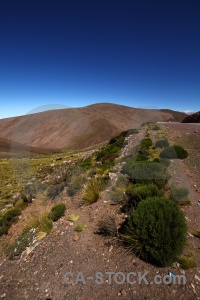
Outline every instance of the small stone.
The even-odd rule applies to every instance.
[[[79,240],[79,238],[80,238],[78,234],[75,234],[73,237],[74,242],[75,241]]]
[[[200,281],[200,277],[197,275],[195,275],[194,278],[199,281]]]
[[[122,289],[121,294],[124,298],[125,296],[126,298],[127,294],[125,290],[123,290]]]
[[[108,250],[110,252],[112,252],[113,248],[113,244],[112,246],[111,244]]]
[[[6,294],[5,293],[1,295],[1,297],[2,299],[6,297]]]

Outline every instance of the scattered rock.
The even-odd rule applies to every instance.
[[[121,296],[126,297],[127,295],[126,291],[124,290],[121,291]]]
[[[79,240],[80,238],[78,234],[74,234],[73,239],[75,241]]]

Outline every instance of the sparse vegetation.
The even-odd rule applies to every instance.
[[[134,201],[135,203],[139,203],[140,201],[150,197],[154,197],[159,196],[157,197],[163,196],[163,191],[159,189],[158,188],[155,184],[144,184],[146,185],[138,184],[129,184],[128,189],[127,187],[126,193],[128,196],[130,200],[128,201]]]
[[[175,159],[184,159],[188,157],[188,153],[183,147],[178,145],[173,145],[175,146],[170,146],[166,148],[160,153],[160,157],[162,158]]]
[[[155,131],[160,130],[160,128],[156,123],[152,128],[152,130],[157,130]]]
[[[152,140],[150,138],[146,138],[144,139],[140,142],[140,146],[142,150],[148,150],[153,144]]]
[[[27,227],[30,228],[36,228],[34,229],[38,232],[43,232],[50,233],[53,227],[53,223],[51,219],[47,213],[43,213],[42,215],[37,215],[39,214],[32,215],[28,221],[28,223]]]
[[[113,237],[117,235],[117,228],[114,216],[106,216],[101,220],[99,221],[98,226],[98,233],[106,236],[109,236]]]
[[[177,201],[181,200],[187,196],[188,196],[189,192],[190,191],[186,188],[177,188],[173,186],[171,188],[171,195],[170,197],[176,201]]]
[[[67,189],[69,196],[74,196],[83,186],[86,182],[87,178],[85,174],[81,174],[77,176],[76,175],[72,176],[71,180],[68,185],[68,189]]]
[[[80,217],[79,215],[74,214],[72,215],[67,216],[67,220],[71,222],[73,222],[77,221]]]
[[[61,218],[63,216],[64,216],[65,211],[66,209],[66,205],[62,203],[58,204],[52,207],[52,208],[49,214],[49,218],[54,222]]]
[[[35,238],[35,232],[33,228],[26,227],[18,237],[19,238],[16,238],[13,244],[9,245],[8,244],[4,246],[4,252],[9,259],[11,260],[15,259],[20,258],[22,254],[26,249],[33,241]]]
[[[78,224],[80,225],[75,225],[77,226],[73,229],[78,232],[82,232],[86,227],[86,225],[82,224]]]
[[[19,208],[10,208],[1,216],[0,217],[0,236],[8,233],[8,230],[12,224],[16,222],[18,219],[18,217],[20,214],[21,213]]]
[[[155,148],[165,148],[169,146],[169,143],[167,139],[159,139],[161,140],[157,140],[155,144]]]
[[[82,199],[83,199],[83,204],[86,205],[92,204],[98,201],[100,194],[100,190],[98,185],[95,180],[91,180],[93,181],[90,181],[84,191]]]
[[[196,267],[196,263],[194,258],[194,254],[193,253],[189,253],[185,255],[180,255],[182,256],[178,257],[178,261],[180,264],[180,265],[182,268],[188,270],[186,269],[190,269]]]
[[[156,185],[160,188],[163,188],[166,184],[169,179],[169,175],[166,171],[165,167],[161,164],[156,162],[148,161],[140,162],[136,162],[132,159],[128,159],[126,163],[124,165],[122,169],[124,173],[128,175],[130,179],[133,183],[148,184],[152,183]]]

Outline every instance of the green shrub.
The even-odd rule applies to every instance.
[[[49,214],[50,219],[54,222],[61,218],[63,216],[64,216],[65,211],[66,209],[66,205],[62,203],[58,204],[52,207],[52,208]]]
[[[174,262],[181,253],[186,242],[186,234],[187,230],[184,216],[182,212],[175,202],[164,198],[155,197],[153,198],[147,198],[146,200],[139,203],[137,209],[132,211],[127,221],[122,228],[122,237],[127,246],[143,259],[158,266],[167,266]]]
[[[51,199],[55,199],[63,190],[65,186],[65,183],[59,183],[61,184],[50,185],[47,190],[47,197]]]
[[[137,134],[138,132],[138,130],[136,129],[129,129],[127,132],[126,136],[129,136],[133,134]]]
[[[28,202],[28,198],[27,198],[26,194],[22,193],[21,195],[21,199],[25,202]]]
[[[196,267],[196,263],[194,259],[194,255],[191,253],[190,253],[186,255],[182,255],[178,258],[178,262],[179,262],[181,267],[184,269],[188,269]]]
[[[161,140],[157,140],[155,144],[155,148],[164,148],[169,146],[169,143],[167,139],[159,139]]]
[[[119,204],[124,204],[126,203],[128,199],[126,194],[125,193],[125,188],[120,187],[116,186],[111,190],[110,195],[110,197],[112,201],[112,204],[116,205]]]
[[[160,130],[160,128],[157,124],[153,126],[152,129],[153,130],[157,130],[155,131]]]
[[[106,216],[101,220],[99,221],[98,226],[98,233],[106,236],[111,236],[113,237],[117,235],[117,228],[115,220],[116,219],[112,216]]]
[[[116,187],[123,188],[124,188],[128,185],[129,181],[127,177],[124,175],[119,175],[116,182]]]
[[[188,157],[188,153],[183,147],[176,145],[172,146],[170,146],[166,148],[160,153],[160,157],[162,158],[175,159],[184,159]]]
[[[158,189],[158,187],[154,184],[140,185],[142,184],[130,184],[127,189],[126,192],[127,195],[132,199],[134,199],[134,201],[139,202],[142,200],[146,200],[145,199],[150,197],[161,196],[163,195],[163,191]]]
[[[170,197],[176,201],[178,201],[186,197],[189,193],[188,189],[186,188],[177,188],[173,186],[171,188],[171,193]]]
[[[79,215],[73,214],[71,216],[70,214],[67,218],[68,221],[73,222],[77,221],[80,217]]]
[[[87,226],[83,224],[79,224],[78,226],[77,224],[74,230],[78,232],[82,232],[85,228]]]
[[[140,143],[140,145],[141,149],[148,150],[153,144],[152,140],[150,138],[147,138],[143,139]]]
[[[163,166],[168,167],[170,164],[170,160],[166,158],[160,158],[160,162]]]
[[[87,170],[91,168],[92,166],[92,157],[89,157],[85,159],[80,163],[80,167],[86,169]]]
[[[8,210],[1,216],[0,217],[0,236],[8,233],[8,230],[13,223],[17,222],[18,218],[18,217],[21,213],[20,209],[18,208],[12,208]]]
[[[138,153],[137,155],[136,153],[136,156],[134,158],[135,161],[147,161],[148,159],[148,157],[146,155]]]
[[[169,174],[166,172],[165,168],[162,164],[153,162],[152,161],[136,162],[132,159],[130,159],[123,165],[122,172],[123,172],[129,176],[131,181],[134,183],[147,184],[151,183],[156,184],[159,188],[163,188],[166,184],[169,178]]]

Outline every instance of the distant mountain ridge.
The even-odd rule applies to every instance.
[[[105,103],[100,103],[78,108],[71,108],[47,111],[18,117],[14,117],[0,120],[0,137],[31,147],[58,149],[81,149],[95,145],[108,140],[113,136],[124,130],[137,127],[143,123],[148,122],[166,121],[181,122],[186,115],[186,114],[170,110],[140,109],[115,104]]]
[[[200,123],[200,111],[197,112],[192,114],[185,117],[182,122],[185,123]]]

